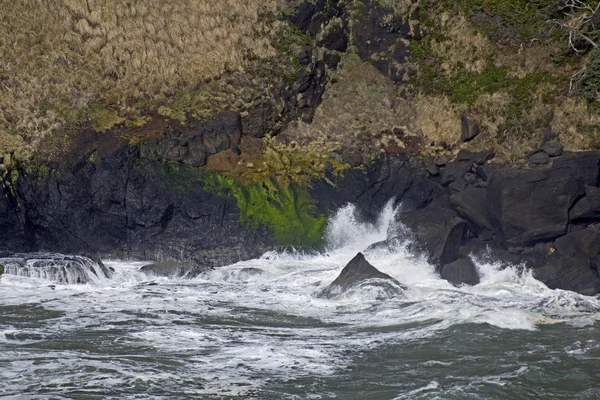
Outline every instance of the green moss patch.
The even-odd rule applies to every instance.
[[[323,235],[328,219],[326,215],[317,213],[315,205],[306,187],[293,183],[286,185],[280,185],[273,180],[270,185],[256,183],[249,185],[244,185],[234,178],[220,173],[206,171],[182,164],[172,163],[164,163],[163,168],[166,180],[180,193],[192,192],[199,187],[208,192],[226,197],[234,197],[240,210],[240,222],[253,229],[266,228],[272,233],[276,243],[281,246],[296,246],[316,248],[323,246]]]

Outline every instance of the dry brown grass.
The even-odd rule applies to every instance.
[[[437,23],[444,34],[441,36],[445,39],[438,41],[434,40],[432,43],[432,49],[435,55],[444,61],[441,69],[448,74],[452,73],[459,64],[471,73],[480,73],[485,68],[493,54],[493,47],[488,38],[480,33],[474,31],[465,17],[460,15],[450,16],[445,12],[439,16]]]
[[[82,117],[78,112],[96,103],[108,104],[114,107],[114,122],[120,121],[118,116],[138,101],[167,97],[181,86],[193,86],[221,75],[226,71],[243,69],[249,57],[266,57],[275,53],[269,42],[272,29],[260,22],[261,12],[277,10],[276,0],[181,0],[175,1],[153,0],[0,0],[0,134],[4,136],[10,133],[21,137],[28,148],[33,148],[46,136],[61,129],[67,122]],[[3,139],[9,148],[22,146],[19,141]]]
[[[461,115],[465,108],[458,105],[452,104],[448,98],[444,96],[419,96],[415,103],[417,119],[415,129],[425,138],[428,143],[434,142],[454,145],[460,141],[462,129],[461,126]]]
[[[594,113],[590,113],[586,102],[582,99],[572,97],[566,99],[554,109],[554,117],[551,124],[553,131],[558,135],[561,142],[567,150],[575,150],[588,149],[592,147],[596,147],[600,136],[600,115]]]

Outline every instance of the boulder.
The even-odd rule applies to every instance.
[[[546,142],[541,146],[540,150],[544,152],[550,156],[551,157],[556,157],[562,155],[563,151],[563,145],[557,142]]]
[[[393,278],[386,274],[379,271],[366,260],[363,254],[359,252],[345,267],[337,278],[325,289],[323,291],[320,296],[328,298],[338,293],[344,292],[350,288],[355,286],[360,283],[372,279],[394,280]]]
[[[596,272],[591,268],[590,261],[585,255],[580,253],[572,257],[561,257],[554,255],[549,258],[544,266],[533,269],[534,277],[542,282],[552,289],[558,289],[574,291],[584,295],[594,295],[600,292],[600,280]]]
[[[458,160],[450,163],[445,166],[441,174],[441,182],[443,186],[454,181],[463,176],[468,172],[470,172],[473,164],[469,158],[468,160]]]
[[[491,231],[493,228],[488,216],[487,203],[487,194],[485,189],[467,188],[466,190],[454,194],[450,196],[450,204],[459,216],[470,222],[481,230],[485,229]]]
[[[191,279],[210,269],[197,265],[199,264],[188,262],[162,262],[160,263],[154,263],[143,266],[139,271],[145,274],[152,276],[174,278],[184,278]]]
[[[547,164],[550,160],[550,156],[546,153],[542,151],[540,151],[533,154],[527,158],[528,163],[532,165],[543,165]]]
[[[488,188],[488,213],[497,238],[504,246],[526,246],[540,241],[551,240],[566,234],[569,221],[569,211],[577,199],[584,195],[586,185],[595,185],[598,181],[598,164],[600,160],[600,152],[582,152],[556,158],[552,166],[533,170],[518,170],[508,169],[495,171]]]
[[[442,279],[444,279],[456,286],[465,285],[475,285],[481,282],[476,266],[470,258],[462,258],[450,263],[442,266],[440,273]]]
[[[414,250],[421,251],[425,253],[428,257],[430,262],[439,267],[439,266],[450,263],[457,259],[459,249],[468,226],[466,221],[457,217],[456,213],[449,209],[434,205],[431,205],[426,208],[409,213],[399,215],[402,224],[408,229],[408,234],[412,239],[413,243],[412,246]]]

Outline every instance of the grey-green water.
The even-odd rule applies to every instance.
[[[319,255],[276,254],[219,269],[190,281],[147,277],[138,272],[142,263],[110,262],[116,271],[114,278],[85,285],[58,284],[39,279],[7,275],[0,277],[0,397],[10,399],[218,399],[222,398],[293,399],[600,399],[600,300],[550,289],[517,268],[501,269],[492,264],[478,264],[483,282],[473,287],[455,288],[440,279],[426,262],[402,248],[365,254],[372,264],[400,281],[407,289],[365,285],[333,299],[321,299],[317,295],[358,251],[386,236],[391,210],[386,211],[376,227],[357,223],[350,208],[339,212],[328,231],[333,250]]]

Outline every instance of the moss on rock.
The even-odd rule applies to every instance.
[[[323,235],[328,219],[326,215],[318,213],[307,187],[294,183],[281,185],[274,180],[269,182],[255,183],[245,185],[235,178],[221,173],[206,171],[183,164],[173,163],[164,163],[163,168],[165,179],[175,190],[181,194],[195,191],[199,188],[210,193],[222,196],[235,198],[240,212],[240,222],[249,227],[256,229],[263,227],[268,229],[272,234],[277,245],[284,246],[296,246],[317,248],[323,245]]]

